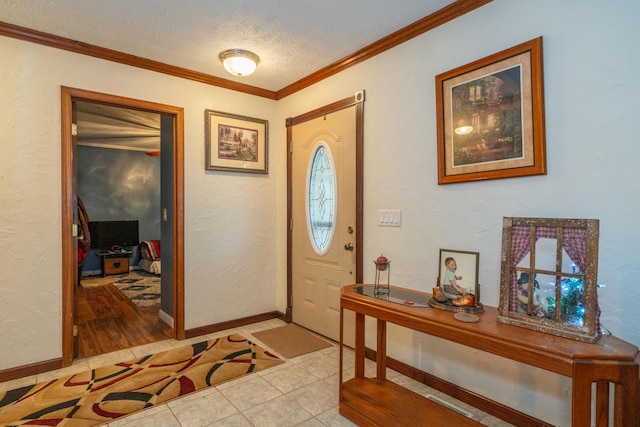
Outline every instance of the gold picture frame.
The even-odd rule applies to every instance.
[[[268,174],[268,121],[254,118],[206,109],[205,114],[205,169],[209,170],[264,174]]]
[[[436,76],[437,145],[438,157],[438,184],[444,184],[546,174],[546,161],[542,37],[529,41]]]

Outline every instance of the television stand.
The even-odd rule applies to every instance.
[[[133,251],[123,250],[118,252],[110,251],[99,252],[97,255],[101,258],[101,266],[102,276],[118,274],[129,273],[129,256],[133,254]]]

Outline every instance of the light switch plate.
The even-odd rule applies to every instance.
[[[378,210],[378,225],[381,226],[400,227],[402,222],[402,210]]]

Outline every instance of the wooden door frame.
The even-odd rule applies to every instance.
[[[355,250],[356,270],[355,279],[356,283],[362,283],[363,278],[363,158],[364,138],[363,134],[364,126],[364,90],[355,93],[354,95],[295,117],[286,119],[287,135],[286,141],[287,159],[287,304],[285,318],[287,322],[293,322],[293,303],[292,252],[293,240],[291,224],[293,220],[292,209],[292,190],[293,146],[292,135],[294,126],[355,105],[356,122],[355,135],[356,153],[356,211]]]
[[[105,104],[169,115],[173,117],[174,124],[173,147],[173,238],[174,242],[173,251],[174,274],[173,279],[174,294],[173,313],[173,331],[176,339],[185,339],[184,308],[184,139],[184,109],[172,106],[62,86],[61,91],[61,173],[62,190],[61,194],[62,224],[62,366],[69,366],[73,363],[74,301],[77,283],[77,240],[72,232],[76,196],[74,192],[75,185],[76,163],[72,129],[72,101],[85,101]]]

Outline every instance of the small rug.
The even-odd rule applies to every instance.
[[[112,284],[127,296],[136,306],[143,307],[151,306],[160,304],[161,293],[160,288],[160,276],[152,274],[142,270],[135,270],[127,274],[109,276],[92,278],[88,277],[81,280],[81,285],[85,288]]]
[[[61,425],[90,426],[105,423],[141,410],[238,377],[284,363],[281,359],[237,333],[226,337],[187,346],[70,376],[0,393],[0,424],[13,426],[28,425],[55,426]]]
[[[160,283],[160,277],[143,271],[134,271],[127,275],[117,280],[112,284],[121,291],[136,305],[140,307],[159,305],[161,296]]]
[[[284,326],[259,332],[251,333],[254,337],[278,353],[287,358],[292,358],[331,346],[331,343],[320,338],[314,335],[306,329],[297,325],[291,323]]]

